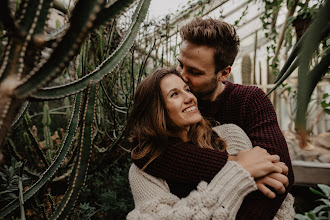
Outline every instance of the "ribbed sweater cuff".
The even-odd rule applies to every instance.
[[[257,187],[254,180],[251,176],[241,165],[234,161],[228,161],[226,165],[214,178],[210,183],[208,188],[213,195],[219,196],[218,201],[223,207],[229,211],[230,219],[234,219],[240,206],[242,203],[245,196],[251,192],[257,190]]]

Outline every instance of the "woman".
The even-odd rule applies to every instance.
[[[154,172],[154,177],[163,177],[166,183],[148,175],[148,168],[153,166],[158,158],[169,156],[179,160],[189,161],[189,158],[178,158],[181,154],[167,155],[166,151],[169,146],[173,146],[179,142],[194,142],[196,154],[191,156],[202,155],[208,157],[213,157],[216,162],[219,154],[223,154],[226,147],[225,141],[218,136],[214,135],[209,124],[200,114],[197,107],[197,100],[175,70],[160,69],[156,71],[140,83],[136,92],[134,106],[128,121],[127,127],[134,147],[132,154],[133,162],[147,172],[139,171],[137,167],[133,164],[130,173],[130,179],[132,190],[138,211],[139,215],[147,214],[143,218],[149,215],[158,218],[170,219],[182,215],[186,218],[191,218],[207,213],[205,219],[213,218],[218,219],[223,219],[222,214],[229,219],[234,219],[238,209],[245,195],[257,188],[253,179],[262,177],[270,173],[282,173],[282,166],[277,155],[270,155],[263,149],[257,147],[252,150],[246,150],[238,154],[235,162],[228,162],[224,169],[216,164],[204,163],[202,157],[199,165],[185,166],[186,170],[179,179],[171,179],[171,174],[163,174],[163,170],[159,170],[159,176]],[[135,193],[135,189],[140,188],[139,181],[133,181],[136,177],[143,181],[143,185],[155,186],[154,191],[145,187],[144,192],[152,192],[155,197],[138,196],[144,193]],[[200,167],[200,181],[188,184],[182,184],[186,178],[196,173],[190,173],[196,167]],[[218,175],[212,176],[213,180],[208,185],[204,182],[197,187],[198,183],[203,180],[208,180],[208,173],[217,170]],[[236,192],[232,199],[227,198]],[[239,148],[245,145],[235,144]],[[169,204],[167,198],[172,198],[171,202]],[[229,125],[234,129],[239,130],[233,125]],[[155,209],[151,208],[152,204],[156,205]],[[195,205],[193,201],[199,201]],[[195,189],[198,190],[188,194]],[[152,213],[147,212],[153,209]],[[240,133],[239,137],[244,137]],[[243,148],[233,150],[238,151]],[[128,218],[133,217],[129,214]],[[184,199],[179,199],[188,196]]]

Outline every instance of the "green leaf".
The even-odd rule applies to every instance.
[[[326,205],[329,207],[330,207],[330,203],[329,199],[321,199],[318,201],[321,201]]]
[[[300,214],[296,214],[295,217],[295,219],[302,220],[310,220],[310,218],[304,215]]]
[[[330,46],[330,38],[326,40],[326,46]]]
[[[319,195],[325,198],[327,198],[325,195],[317,190],[314,190],[316,189],[309,187],[311,188],[309,188],[312,193]]]
[[[314,212],[315,214],[319,212],[324,208],[329,207],[325,205],[320,205],[316,207],[312,210],[313,214]]]
[[[306,214],[310,219],[315,220],[316,218],[315,214],[311,212],[309,212]]]

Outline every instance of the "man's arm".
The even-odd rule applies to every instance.
[[[258,191],[249,194],[245,199],[237,215],[237,219],[273,219],[277,211],[280,207],[287,193],[291,188],[294,182],[294,177],[290,157],[285,139],[279,127],[275,111],[270,101],[260,89],[256,89],[247,99],[248,100],[245,104],[245,112],[242,113],[245,119],[244,124],[244,129],[254,146],[259,146],[266,149],[271,154],[275,154],[280,156],[281,161],[285,163],[289,170],[288,174],[289,183],[285,194],[277,195],[275,199],[269,199]]]
[[[227,152],[221,152],[216,150],[201,148],[190,142],[183,142],[180,138],[175,138],[169,142],[169,145],[165,152],[153,161],[146,167],[145,172],[155,177],[165,179],[169,181],[174,181],[184,183],[198,183],[203,180],[209,183],[217,173],[224,167],[227,162],[228,158]],[[132,161],[141,169],[146,164],[149,158],[144,158]]]

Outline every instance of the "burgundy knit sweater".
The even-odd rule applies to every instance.
[[[247,134],[251,140],[253,146],[259,146],[264,148],[271,154],[275,154],[279,155],[281,159],[289,168],[289,185],[286,192],[289,192],[294,182],[294,178],[290,159],[286,142],[278,124],[275,111],[270,101],[265,95],[263,91],[256,87],[240,85],[229,82],[225,82],[226,86],[224,91],[213,102],[199,101],[199,108],[203,116],[209,119],[214,119],[222,124],[231,123],[235,124],[242,128]],[[213,178],[225,164],[228,158],[227,153],[208,149],[201,148],[190,142],[184,142],[177,138],[173,138],[169,140],[169,146],[164,153],[149,164],[145,170],[149,174],[166,180],[170,188],[171,192],[181,198],[187,196],[197,185],[202,180],[210,182]],[[238,212],[236,219],[249,220],[253,219],[260,220],[273,219],[276,213],[283,201],[287,193],[281,195],[277,195],[275,199],[269,199],[259,191],[255,191],[247,196],[244,200]],[[148,158],[133,161],[140,169],[148,160]]]

